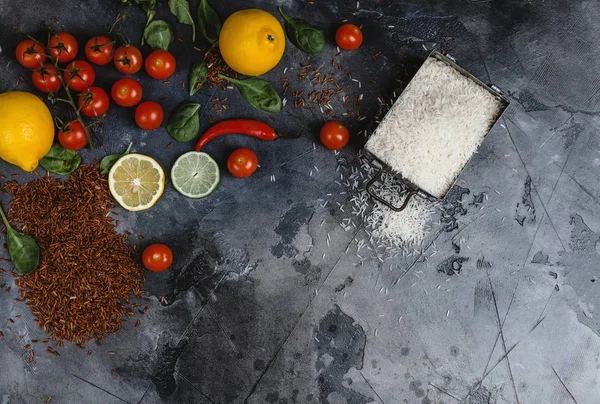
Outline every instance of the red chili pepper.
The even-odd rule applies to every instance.
[[[299,136],[290,136],[277,132],[270,126],[262,122],[254,120],[233,119],[219,122],[205,132],[196,145],[196,152],[200,151],[208,142],[220,136],[227,134],[241,134],[251,136],[263,140],[273,141],[281,137],[285,137],[290,138]]]

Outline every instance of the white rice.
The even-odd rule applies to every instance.
[[[493,123],[502,106],[501,102],[488,91],[445,63],[434,58],[428,58],[388,113],[366,145],[366,149],[385,163],[392,169],[417,186],[435,197],[442,198],[450,188],[464,166],[476,150]]]

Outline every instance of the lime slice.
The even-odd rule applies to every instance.
[[[189,152],[180,156],[176,161],[171,171],[171,178],[174,188],[183,195],[190,198],[200,198],[205,197],[212,193],[219,183],[220,179],[220,174],[218,165],[208,154],[201,152]]]
[[[157,161],[145,155],[137,154],[127,154],[119,159],[113,166],[109,173],[109,188],[113,196],[120,205],[124,208],[131,211],[140,211],[152,207],[161,196],[164,190],[165,176],[162,168]]]

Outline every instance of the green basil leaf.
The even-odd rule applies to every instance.
[[[173,34],[170,25],[166,21],[162,20],[153,20],[148,24],[144,30],[143,39],[144,37],[145,41],[151,48],[156,49],[168,50],[173,40]]]
[[[235,79],[219,74],[219,77],[232,83],[237,86],[241,95],[249,104],[255,108],[266,112],[275,113],[280,112],[282,105],[282,101],[278,93],[269,82],[255,77],[241,80]]]
[[[169,0],[168,3],[169,8],[176,17],[180,23],[192,26],[192,41],[195,41],[195,24],[191,14],[189,5],[187,0]]]
[[[38,245],[32,237],[23,234],[11,228],[7,228],[7,240],[8,250],[13,264],[16,271],[21,274],[27,274],[33,272],[38,267],[40,252]]]
[[[196,138],[199,133],[199,116],[200,104],[187,101],[183,101],[174,109],[166,126],[167,131],[171,137],[180,142],[187,142]]]
[[[107,175],[110,171],[114,164],[122,157],[129,153],[132,145],[132,143],[130,143],[125,152],[121,153],[106,155],[101,161],[99,168],[101,175]]]
[[[197,92],[206,81],[207,79],[208,68],[206,63],[204,61],[200,62],[195,62],[192,66],[190,70],[189,81],[189,95],[192,96]]]
[[[199,28],[205,38],[211,45],[218,41],[222,26],[220,18],[214,9],[210,5],[207,0],[201,0],[197,10],[197,19]]]
[[[287,16],[283,11],[281,7],[279,7],[279,11],[285,21],[285,28],[287,37],[295,47],[308,54],[315,54],[320,52],[324,49],[325,41],[323,30],[310,24],[303,20]]]
[[[64,175],[68,175],[77,169],[81,163],[81,156],[76,151],[67,149],[58,144],[54,144],[49,151],[40,161],[41,166],[48,171]]]
[[[33,272],[37,267],[39,263],[40,251],[38,246],[34,239],[17,231],[11,227],[1,207],[0,208],[0,215],[6,228],[8,251],[15,269],[19,274],[27,274]]]

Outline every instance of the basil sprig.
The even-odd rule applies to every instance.
[[[239,89],[241,95],[249,104],[255,108],[266,112],[279,113],[282,107],[282,101],[278,93],[268,81],[254,77],[245,79],[234,79],[221,74],[218,74],[219,77],[232,83]]]
[[[279,11],[285,21],[285,28],[287,37],[295,47],[308,54],[315,54],[320,52],[324,49],[325,41],[323,30],[310,24],[303,20],[290,17],[284,13],[281,7],[279,7]]]
[[[27,274],[32,272],[39,266],[40,252],[39,247],[34,239],[31,237],[19,232],[11,227],[1,207],[0,208],[0,215],[6,228],[6,235],[9,255],[16,271],[20,274]]]

